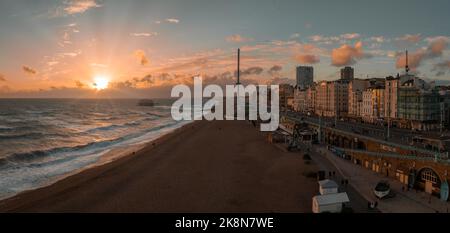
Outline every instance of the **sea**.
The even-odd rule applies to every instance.
[[[91,167],[100,165],[129,154],[141,148],[146,144],[189,123],[189,121],[174,121],[171,116],[171,105],[173,100],[154,100],[154,106],[138,106],[139,100],[128,99],[124,100],[98,99],[0,99],[0,199],[4,199],[15,195],[23,191],[34,189],[51,184],[67,176]]]

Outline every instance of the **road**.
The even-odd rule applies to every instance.
[[[322,117],[322,126],[332,126],[337,129],[342,130],[375,138],[381,140],[387,140],[387,132],[387,127],[385,126],[356,122],[342,121],[340,120],[336,122],[335,118],[330,118]],[[417,132],[409,130],[392,127],[390,130],[390,134],[391,136],[388,141],[395,143],[406,145],[410,146],[412,141],[414,137],[418,136],[422,136],[425,134],[422,132]],[[308,116],[304,114],[295,112],[283,112],[282,114],[292,117],[299,118],[303,118],[308,121],[317,124],[321,123],[319,117],[315,116]],[[434,134],[429,132],[426,134],[428,135]],[[434,132],[435,137],[437,132]],[[427,149],[423,147],[422,149]],[[416,147],[419,145],[415,145]]]

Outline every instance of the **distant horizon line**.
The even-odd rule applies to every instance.
[[[145,98],[99,98],[92,98],[80,97],[82,98],[74,97],[0,97],[0,100],[17,100],[36,99],[44,99],[42,100],[51,99],[71,100],[137,100],[150,99],[155,100],[162,99],[160,100],[167,99],[176,99],[173,97],[165,97]]]

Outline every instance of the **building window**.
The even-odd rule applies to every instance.
[[[433,171],[429,170],[427,170],[423,172],[421,176],[422,180],[426,181],[430,181],[434,184],[436,184],[438,182],[438,178],[436,176]]]

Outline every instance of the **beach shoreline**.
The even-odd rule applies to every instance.
[[[13,199],[18,196],[41,189],[54,185],[61,181],[86,171],[92,169],[106,165],[136,154],[142,150],[148,147],[153,146],[153,144],[158,144],[165,140],[173,134],[181,131],[185,128],[198,122],[193,121],[184,124],[178,128],[176,128],[165,134],[163,134],[154,139],[144,142],[136,144],[130,145],[126,145],[115,148],[108,151],[101,155],[98,161],[85,167],[80,168],[72,171],[66,174],[62,175],[40,185],[35,188],[28,189],[9,196],[3,197],[0,198],[0,205],[4,202],[8,202],[9,199]]]
[[[310,212],[311,198],[316,192],[317,187],[315,179],[304,177],[305,167],[313,172],[318,169],[313,165],[306,165],[299,155],[280,150],[266,141],[265,135],[245,121],[217,121],[213,122],[197,121],[185,125],[145,145],[141,150],[108,163],[90,168],[74,174],[45,187],[23,192],[10,198],[0,201],[0,212]]]

